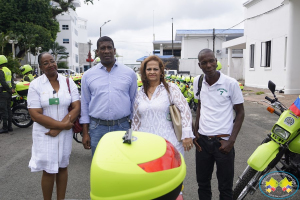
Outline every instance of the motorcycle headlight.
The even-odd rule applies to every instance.
[[[285,140],[289,138],[288,137],[290,136],[290,133],[281,127],[277,125],[276,125],[273,130],[273,133],[279,137]]]

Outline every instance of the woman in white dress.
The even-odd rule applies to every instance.
[[[194,136],[192,130],[192,115],[186,100],[180,90],[174,83],[166,83],[164,76],[164,65],[162,60],[157,56],[150,56],[144,60],[140,68],[141,77],[143,84],[142,88],[138,92],[135,100],[133,120],[132,125],[132,129],[136,131],[147,132],[161,136],[173,144],[180,153],[184,156],[184,151],[189,151],[193,146],[193,140]],[[182,121],[182,142],[178,142],[169,113],[169,107],[170,103],[168,93],[170,94],[171,101],[180,110]]]
[[[71,78],[69,82],[71,94],[69,92],[67,82],[67,78],[57,73],[57,65],[52,55],[46,51],[38,56],[38,62],[40,68],[44,74],[33,81],[30,84],[27,101],[30,115],[34,121],[32,133],[33,140],[32,151],[32,155],[29,164],[32,172],[43,171],[41,183],[43,195],[44,199],[51,199],[53,190],[54,182],[56,182],[57,195],[57,199],[64,199],[67,185],[68,173],[67,168],[72,147],[72,139],[73,133],[72,128],[73,124],[80,112],[80,101],[77,87]],[[69,113],[68,108],[71,103],[72,109]]]

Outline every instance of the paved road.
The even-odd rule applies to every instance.
[[[41,173],[31,173],[28,164],[31,153],[31,128],[21,129],[15,127],[14,132],[0,135],[0,200],[12,200],[19,199],[38,200],[42,199],[42,195],[40,187],[40,183]],[[265,110],[265,106],[255,103],[245,102],[246,115],[244,123],[236,142],[235,149],[236,150],[235,179],[240,175],[246,166],[247,159],[269,132],[278,117],[269,113]],[[83,149],[82,146],[74,141],[73,148],[70,160],[69,171],[69,178],[66,199],[89,199],[89,173],[91,161],[91,157],[90,152]],[[185,200],[197,200],[197,186],[195,173],[194,150],[185,154],[187,166],[187,176],[184,182],[185,188],[183,192]],[[212,184],[213,192],[213,199],[218,199],[217,179],[213,176]],[[258,191],[253,195],[245,199],[269,199]],[[299,191],[292,199],[300,199]]]

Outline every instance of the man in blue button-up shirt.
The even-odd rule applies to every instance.
[[[132,115],[134,101],[137,90],[137,77],[133,70],[126,66],[116,61],[114,57],[116,50],[112,39],[106,36],[98,38],[96,54],[100,57],[101,62],[92,68],[85,72],[82,78],[81,97],[81,114],[80,123],[83,124],[83,137],[82,142],[85,149],[92,149],[92,154],[93,156],[98,143],[104,134],[108,132],[115,131],[126,130],[130,128],[129,120],[131,119]]]

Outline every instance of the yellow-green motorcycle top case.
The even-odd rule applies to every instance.
[[[139,200],[162,199],[175,200],[179,193],[186,174],[186,166],[182,156],[170,142],[159,136],[150,133],[140,132],[132,132],[132,140],[131,144],[123,143],[123,138],[125,131],[110,132],[104,135],[99,142],[92,160],[90,179],[91,189],[90,193],[91,199],[108,200]]]
[[[16,84],[16,88],[15,89],[17,93],[21,96],[27,96],[30,83],[31,82],[24,81],[23,82],[19,82]]]

